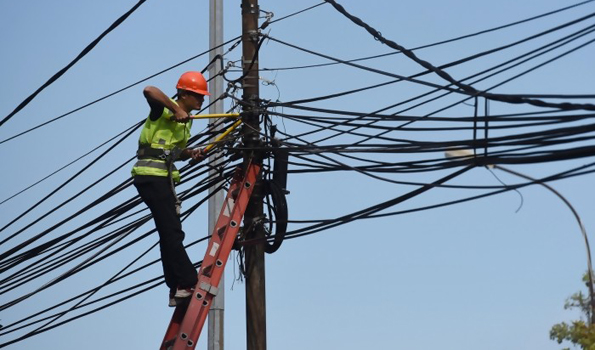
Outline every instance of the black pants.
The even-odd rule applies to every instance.
[[[183,246],[183,240],[185,235],[182,229],[180,219],[176,212],[175,205],[175,199],[170,186],[170,181],[167,177],[151,176],[140,176],[138,175],[134,177],[134,184],[138,191],[142,199],[148,206],[153,216],[154,220],[160,239],[160,248],[165,281],[167,285],[170,289],[194,287],[197,282],[197,273]]]

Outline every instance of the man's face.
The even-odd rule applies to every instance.
[[[184,90],[184,94],[179,97],[183,100],[184,100],[184,104],[189,107],[194,111],[195,110],[199,110],[202,106],[202,105],[205,100],[205,99],[204,95],[198,94],[194,92],[188,90]]]
[[[204,101],[204,95],[198,94],[193,92],[189,92],[188,95],[194,110],[198,110],[201,108]]]

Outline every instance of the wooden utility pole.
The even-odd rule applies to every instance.
[[[242,63],[244,77],[242,81],[243,94],[242,99],[244,103],[243,110],[244,114],[243,143],[246,149],[244,156],[245,165],[250,158],[256,162],[262,162],[263,156],[262,152],[250,150],[260,146],[260,133],[258,102],[259,98],[258,25],[259,9],[257,0],[242,0],[242,34],[243,56]],[[246,296],[247,350],[266,350],[266,312],[264,242],[258,244],[245,246]],[[263,216],[263,191],[258,179],[244,217],[244,225],[247,239],[257,239],[265,237],[264,227],[259,223]]]

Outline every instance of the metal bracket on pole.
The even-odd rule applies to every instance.
[[[218,293],[218,288],[208,283],[204,282],[200,282],[199,284],[199,288],[209,293],[214,296],[216,296]]]
[[[259,37],[260,35],[260,31],[258,30],[250,30],[246,32],[246,33],[251,41],[255,43],[258,42]]]

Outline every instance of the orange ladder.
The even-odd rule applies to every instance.
[[[198,276],[198,281],[190,301],[176,307],[162,343],[159,350],[183,350],[194,349],[208,314],[212,300],[217,295],[219,283],[234,242],[240,228],[240,224],[246,209],[261,167],[255,164],[250,163],[245,174],[242,168],[236,169],[231,185],[224,202],[216,224],[213,230]]]

